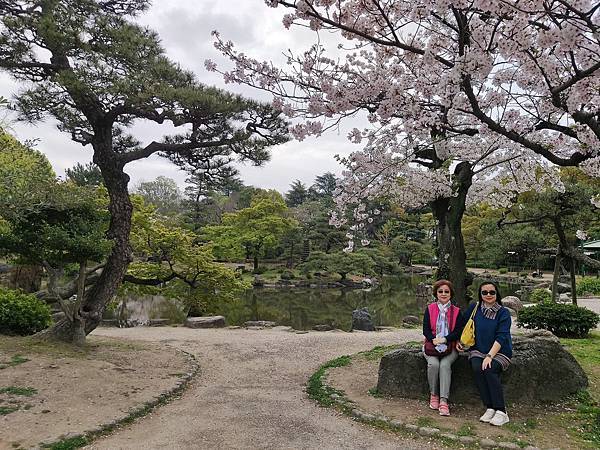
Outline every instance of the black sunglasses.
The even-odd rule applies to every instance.
[[[488,290],[482,290],[481,293],[481,295],[485,296],[488,295],[496,295],[496,291],[495,290],[491,290],[487,291]]]

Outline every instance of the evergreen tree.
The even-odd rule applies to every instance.
[[[65,172],[66,174],[66,179],[73,182],[79,186],[100,186],[103,182],[102,175],[98,166],[92,162],[84,164],[78,163],[71,168],[67,168]]]
[[[156,33],[135,23],[132,19],[149,8],[149,1],[131,0],[93,1],[83,0],[57,0],[40,2],[32,0],[0,0],[0,68],[6,71],[25,87],[17,96],[15,106],[22,120],[37,121],[49,116],[58,122],[59,129],[70,134],[75,142],[93,147],[93,160],[100,168],[109,197],[110,226],[108,232],[113,245],[105,267],[94,286],[85,295],[78,314],[85,321],[84,332],[89,333],[99,324],[106,306],[114,296],[132,258],[129,238],[133,208],[128,193],[129,177],[124,168],[129,164],[156,154],[175,160],[210,161],[220,157],[247,160],[259,164],[268,159],[268,146],[287,141],[287,125],[272,107],[198,83],[192,74],[167,58]],[[168,130],[184,130],[151,142],[143,142],[132,134],[132,125],[144,122],[169,125]],[[55,324],[49,336],[70,341],[74,334],[73,324],[64,319]]]
[[[290,207],[295,207],[300,205],[306,201],[308,197],[308,192],[305,185],[299,180],[295,180],[290,186],[290,190],[285,194],[286,204]]]

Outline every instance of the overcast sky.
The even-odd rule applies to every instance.
[[[169,57],[180,64],[183,68],[192,70],[201,82],[263,100],[271,100],[265,94],[247,87],[224,84],[219,74],[207,72],[204,67],[205,58],[211,59],[222,67],[229,67],[228,62],[213,48],[212,30],[218,30],[225,39],[233,41],[239,49],[248,55],[277,62],[282,60],[282,53],[288,49],[303,51],[314,42],[314,34],[299,28],[287,31],[280,22],[285,10],[266,7],[264,0],[155,0],[154,5],[139,21],[157,31]],[[301,142],[294,141],[272,148],[272,159],[263,167],[258,168],[247,165],[240,167],[241,176],[245,184],[266,188],[273,188],[285,193],[293,179],[298,179],[310,186],[315,177],[327,171],[339,174],[342,169],[334,159],[335,154],[345,155],[358,148],[346,139],[348,128],[344,128],[337,132],[333,131],[317,139],[311,138]],[[71,141],[68,135],[57,130],[54,123],[46,122],[32,126],[21,123],[12,123],[10,131],[21,140],[38,139],[37,149],[46,154],[58,175],[63,177],[65,168],[71,167],[77,162],[86,163],[91,161],[91,146],[84,147]],[[131,177],[130,190],[141,180],[151,180],[161,175],[173,178],[183,187],[186,175],[169,162],[156,156],[125,166]],[[0,72],[0,95],[9,98],[19,91],[19,86],[6,75]],[[147,128],[140,127],[135,131],[142,141],[160,138]]]

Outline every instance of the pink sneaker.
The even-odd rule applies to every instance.
[[[432,394],[431,393],[429,403],[429,407],[434,410],[438,410],[440,405],[440,397],[436,395]]]
[[[440,416],[450,416],[449,405],[446,403],[440,403],[439,408],[439,412]]]

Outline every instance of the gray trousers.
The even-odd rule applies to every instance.
[[[452,365],[458,357],[458,352],[454,349],[450,354],[440,358],[435,356],[424,355],[427,362],[427,376],[431,394],[438,395],[443,398],[448,399],[451,385]]]

